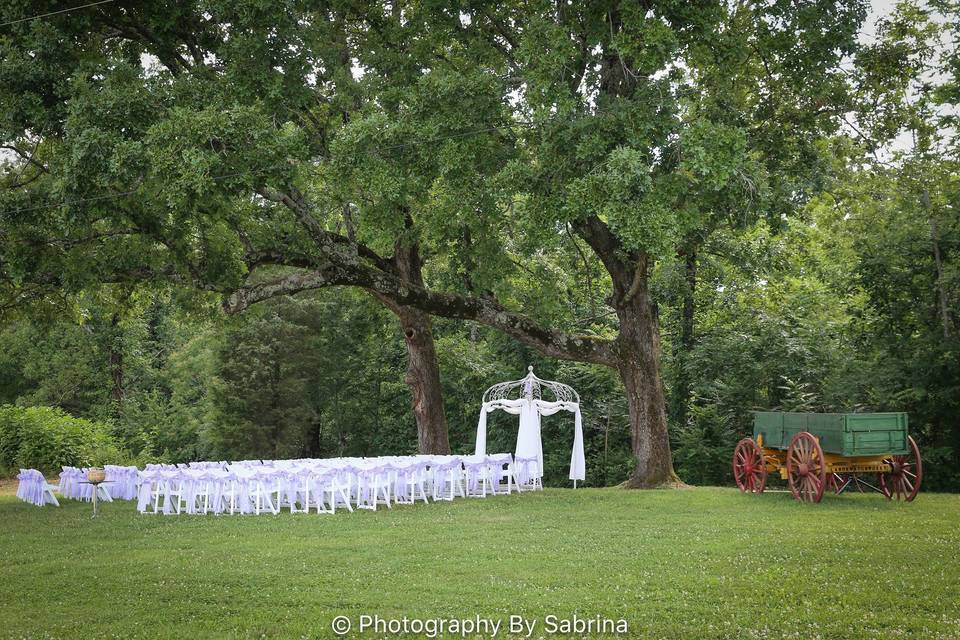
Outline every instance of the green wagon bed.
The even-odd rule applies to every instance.
[[[805,413],[783,412],[754,412],[754,439],[762,438],[763,447],[774,449],[787,449],[792,439],[797,433],[806,431],[817,437],[824,452],[850,457],[908,453],[908,419],[906,413]]]

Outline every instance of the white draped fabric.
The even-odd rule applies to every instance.
[[[543,470],[543,460],[540,417],[554,414],[562,410],[574,413],[575,419],[575,432],[570,464],[569,479],[582,481],[585,477],[585,459],[582,426],[582,419],[579,404],[575,402],[556,401],[552,402],[536,399],[519,398],[521,399],[501,399],[485,402],[482,407],[478,423],[475,451],[475,455],[486,455],[487,413],[501,409],[507,413],[521,416],[515,453],[515,458],[537,457],[539,463],[541,475]]]

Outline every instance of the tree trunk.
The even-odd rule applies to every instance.
[[[937,281],[938,301],[940,309],[943,333],[945,338],[949,339],[955,330],[954,324],[949,312],[949,305],[944,284],[944,278],[942,260],[939,243],[939,237],[937,223],[935,218],[931,218],[931,237],[937,275]]]
[[[688,361],[694,345],[695,300],[697,269],[697,258],[696,249],[690,248],[684,256],[684,270],[683,299],[679,340],[674,350],[676,372],[674,377],[673,402],[673,415],[678,425],[685,425],[687,421],[690,390],[690,381]]]
[[[405,381],[411,390],[412,408],[417,425],[418,439],[418,449],[421,454],[447,454],[451,452],[448,435],[448,425],[445,415],[439,369],[432,331],[432,321],[429,315],[421,311],[408,307],[402,307],[395,310],[400,320],[408,352],[408,363]]]
[[[109,355],[109,365],[112,381],[112,390],[111,394],[118,416],[121,411],[125,393],[124,384],[124,366],[122,349],[120,345],[122,337],[122,333],[119,327],[120,317],[119,313],[114,313],[111,319],[111,325]]]
[[[617,339],[617,370],[624,385],[628,404],[632,446],[636,467],[624,486],[630,488],[652,488],[675,486],[680,482],[673,469],[667,424],[664,395],[659,370],[660,340],[657,313],[648,292],[647,280],[644,276],[637,278],[631,295],[617,305],[617,311],[620,321],[620,333]]]
[[[417,426],[419,454],[450,454],[447,420],[445,414],[439,368],[432,331],[432,319],[429,313],[413,307],[400,304],[390,298],[374,294],[400,319],[408,354],[408,363],[405,381],[410,388],[412,408]],[[395,246],[393,262],[398,273],[404,281],[423,288],[422,264],[417,243],[398,241]],[[407,217],[408,227],[413,225],[408,213]]]
[[[320,443],[322,432],[322,414],[318,414],[311,422],[306,433],[306,440],[304,450],[305,457],[310,458],[318,458],[322,457],[322,452]]]

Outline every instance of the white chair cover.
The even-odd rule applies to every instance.
[[[17,497],[24,501],[37,506],[43,506],[47,504],[59,506],[59,503],[53,493],[54,486],[47,483],[45,478],[40,471],[33,469],[21,469],[17,477],[19,481],[17,493]]]

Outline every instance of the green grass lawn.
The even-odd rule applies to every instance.
[[[561,490],[349,514],[257,516],[153,516],[136,514],[133,503],[106,504],[101,517],[92,521],[90,505],[65,501],[63,508],[39,508],[0,496],[0,637],[102,638],[107,637],[330,637],[332,617],[344,613],[356,624],[361,613],[389,617],[508,619],[511,614],[539,620],[532,637],[547,637],[545,616],[592,618],[597,615],[626,619],[630,636],[661,638],[960,638],[960,495],[921,494],[914,504],[891,503],[877,495],[826,496],[820,505],[800,505],[782,492],[749,497],[731,489],[699,488],[686,491]]]

